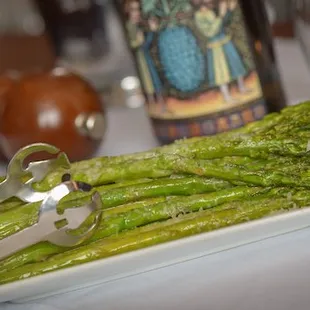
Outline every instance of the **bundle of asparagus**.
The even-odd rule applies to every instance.
[[[59,169],[48,175],[42,182],[35,184],[36,190],[47,190],[59,184],[64,173],[69,172],[75,180],[85,182],[93,186],[93,190],[100,193],[104,210],[100,226],[88,243],[72,248],[59,247],[46,242],[41,242],[0,261],[0,284],[6,283],[134,250],[188,236],[221,228],[310,205],[310,160],[308,155],[310,136],[310,102],[306,102],[287,108],[279,113],[270,114],[262,120],[233,131],[210,137],[201,137],[183,140],[145,152],[113,157],[105,157],[74,163],[70,171]],[[2,203],[0,218],[0,240],[29,226],[33,225],[37,220],[40,203],[25,204],[15,199]],[[79,206],[88,201],[92,192],[86,193],[74,192],[65,197],[59,205],[59,210]]]

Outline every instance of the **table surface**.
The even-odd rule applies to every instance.
[[[286,310],[309,310],[310,264],[310,249],[308,245],[310,236],[310,230],[302,232],[297,232],[214,255],[206,259],[200,259],[172,267],[168,269],[158,270],[128,278],[120,283],[105,285],[40,300],[35,302],[20,304],[0,304],[0,310],[80,310],[88,308],[93,310],[106,309],[112,310],[131,309],[215,309],[224,310],[228,309],[249,310],[277,309]],[[130,109],[125,107],[115,106],[108,109],[108,127],[105,139],[97,155],[106,155],[110,156],[147,150],[158,145],[154,137],[150,123],[143,108]],[[276,40],[275,46],[278,57],[279,66],[287,96],[289,102],[293,104],[310,98],[310,75],[299,46],[295,41],[287,40]],[[4,172],[4,167],[0,167],[0,172]]]

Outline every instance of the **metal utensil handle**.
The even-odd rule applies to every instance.
[[[7,179],[0,183],[0,203],[10,198],[11,197],[15,196],[16,192],[18,192],[19,191],[21,187],[21,183],[20,181],[16,179],[16,180],[11,179]],[[1,211],[1,206],[0,209]]]
[[[45,226],[36,224],[32,226],[10,236],[0,241],[0,260],[24,249],[29,246],[33,245],[39,242],[46,240],[46,237],[52,233],[52,231],[47,231]]]

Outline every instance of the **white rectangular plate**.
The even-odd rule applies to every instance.
[[[17,302],[22,302],[41,298],[64,293],[88,287],[121,279],[130,276],[160,268],[168,268],[173,265],[201,257],[214,254],[240,246],[285,234],[298,230],[306,229],[310,227],[310,209],[304,209],[295,211],[225,228],[162,244],[93,262],[57,271],[47,274],[31,278],[0,286],[0,302],[12,301]]]

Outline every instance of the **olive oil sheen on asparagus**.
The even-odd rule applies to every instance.
[[[119,2],[125,31],[128,43],[133,53],[146,101],[147,110],[152,122],[155,133],[161,143],[170,143],[178,139],[215,134],[232,130],[261,119],[268,113],[278,111],[286,105],[275,58],[271,31],[263,1],[259,0],[124,0]]]

